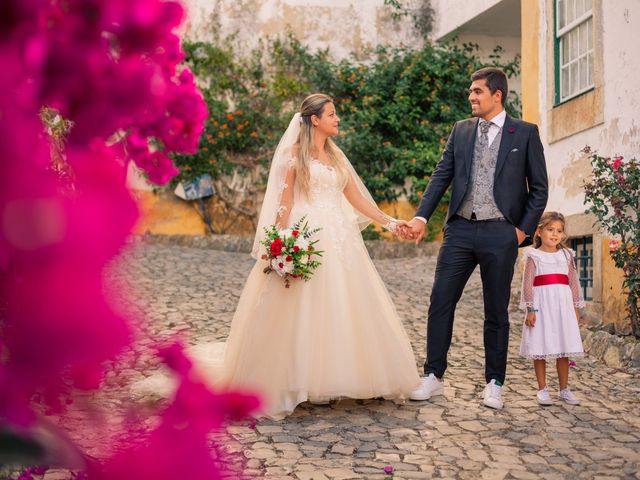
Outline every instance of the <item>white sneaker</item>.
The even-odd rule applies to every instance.
[[[546,406],[548,405],[552,405],[553,401],[550,395],[547,387],[545,386],[544,388],[538,391],[536,396],[538,404]]]
[[[576,405],[580,404],[580,400],[571,392],[568,386],[567,387],[561,390],[560,391],[559,396],[560,400],[572,405]]]
[[[433,396],[439,395],[443,395],[444,391],[444,382],[440,380],[432,373],[421,379],[421,384],[419,387],[412,391],[409,397],[412,400],[420,401],[429,399]]]
[[[496,379],[492,379],[486,386],[484,392],[484,397],[483,404],[489,408],[498,409],[503,409],[503,403],[501,394],[502,392],[502,387],[496,383]]]

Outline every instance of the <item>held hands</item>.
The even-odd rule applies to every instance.
[[[383,226],[384,229],[389,231],[401,239],[405,239],[406,235],[410,234],[409,222],[399,219],[393,219]]]
[[[400,238],[404,238],[405,233],[406,234],[408,227],[408,223],[407,221],[398,219],[396,224],[396,228],[394,232],[394,234]]]
[[[422,221],[415,218],[408,222],[403,221],[403,228],[399,228],[397,233],[398,237],[404,240],[415,240],[416,245],[418,245],[424,236],[426,232],[426,224]],[[398,225],[400,226],[400,222]]]

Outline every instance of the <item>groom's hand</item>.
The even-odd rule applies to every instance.
[[[412,230],[409,226],[409,222],[405,220],[398,220],[396,229],[395,234],[399,239],[403,240],[412,239]]]
[[[418,245],[425,235],[426,231],[426,224],[422,221],[414,217],[408,224],[408,226],[411,230],[412,235],[411,236],[412,239],[415,239],[415,244]]]
[[[514,228],[516,228],[516,232],[518,243],[520,246],[525,239],[526,237],[527,236],[525,232],[521,230],[517,227]]]

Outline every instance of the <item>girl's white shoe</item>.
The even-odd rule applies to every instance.
[[[565,389],[560,390],[559,396],[560,400],[572,405],[576,405],[580,404],[580,400],[570,391],[569,387],[563,388]]]
[[[538,404],[546,406],[548,405],[552,405],[553,401],[551,397],[547,387],[545,386],[544,388],[538,391],[536,396]]]

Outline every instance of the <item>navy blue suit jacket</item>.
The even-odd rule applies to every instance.
[[[497,206],[508,221],[532,237],[539,220],[546,206],[548,197],[548,180],[543,148],[536,125],[522,120],[514,119],[507,115],[505,121],[496,165],[494,181],[494,196]],[[429,219],[433,213],[446,190],[452,184],[451,198],[447,218],[447,223],[458,210],[469,186],[470,173],[479,118],[470,118],[457,122],[454,126],[447,142],[444,152],[431,177],[415,215]],[[529,237],[522,245],[530,243]]]

